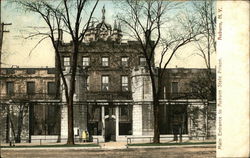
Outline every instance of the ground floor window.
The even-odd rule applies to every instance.
[[[88,118],[87,116],[88,122],[88,131],[90,135],[101,135],[102,133],[102,119],[101,115],[102,109],[101,111],[101,106],[97,105],[88,105]]]
[[[187,105],[183,104],[166,104],[160,106],[160,134],[175,134],[179,133],[186,134],[188,133],[187,128]]]
[[[60,117],[61,119],[60,112],[60,105],[48,104],[46,105],[31,105],[30,108],[30,134],[33,135],[58,135],[60,132]]]
[[[119,135],[132,135],[132,106],[130,105],[123,105],[119,106]]]

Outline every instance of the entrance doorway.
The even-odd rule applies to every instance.
[[[106,107],[105,108],[105,140],[106,142],[111,141],[115,141],[116,139],[116,117],[115,113],[116,107],[112,107],[108,106]]]

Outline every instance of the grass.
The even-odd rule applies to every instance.
[[[203,145],[208,144],[216,144],[216,142],[183,142],[181,143],[145,143],[131,144],[127,144],[130,146],[166,146],[181,145],[200,145],[205,144]]]
[[[3,146],[0,148],[51,148],[49,147],[54,148],[55,148],[59,147],[57,148],[63,147],[67,148],[68,147],[99,147],[99,145],[97,144],[77,144],[73,145],[63,144],[55,144],[51,145],[23,145],[17,146],[19,145],[15,146]]]

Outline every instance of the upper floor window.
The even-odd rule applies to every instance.
[[[171,92],[174,93],[178,93],[179,92],[178,87],[178,82],[172,82],[171,87]]]
[[[108,91],[109,89],[109,76],[102,76],[102,91]]]
[[[7,95],[13,95],[14,93],[14,82],[7,82],[6,85],[6,91]]]
[[[90,58],[88,57],[83,57],[82,60],[82,64],[85,68],[85,66],[89,66],[90,64]]]
[[[146,58],[144,57],[140,57],[139,64],[141,66],[146,66],[147,62],[146,64]]]
[[[35,94],[35,82],[31,81],[33,82],[27,82],[27,94],[31,95],[34,94]]]
[[[128,91],[128,76],[122,76],[122,81],[121,79],[122,85],[122,91]]]
[[[109,66],[109,58],[107,57],[102,57],[102,66]]]
[[[50,95],[55,95],[56,93],[56,88],[57,90],[55,82],[48,82],[48,86],[47,93]]]
[[[6,70],[6,74],[14,74],[15,72],[15,70],[11,68]]]
[[[87,76],[86,81],[86,90],[89,91],[89,82],[90,78],[91,77]]]
[[[123,57],[122,56],[121,61],[122,66],[126,66],[127,68],[128,64],[128,57]]]
[[[35,69],[27,69],[26,72],[28,74],[35,74]]]
[[[63,57],[63,65],[66,67],[70,66],[70,57]]]

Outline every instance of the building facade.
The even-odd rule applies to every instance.
[[[105,8],[103,8],[101,22],[97,24],[93,22],[87,32],[84,41],[80,46],[77,62],[76,87],[74,98],[74,134],[77,141],[82,137],[82,132],[87,131],[93,141],[99,140],[99,142],[110,141],[127,141],[128,137],[147,141],[152,138],[154,121],[153,113],[151,80],[147,68],[145,59],[139,48],[137,41],[122,42],[122,30],[120,24],[115,21],[113,28],[105,22]],[[21,117],[24,125],[19,135],[24,140],[33,142],[39,139],[46,139],[49,141],[66,141],[68,132],[67,121],[67,108],[65,99],[63,86],[57,73],[58,65],[54,68],[43,68],[39,69],[29,68],[8,68],[2,70],[0,81],[0,97],[2,108],[6,111],[1,119],[2,126],[2,137],[8,139],[17,137],[18,129],[13,135],[14,121],[10,119],[11,110],[7,108],[22,103],[27,107],[26,114],[22,116],[18,116],[15,112],[12,117],[19,121]],[[193,69],[175,68],[173,69],[166,69],[163,79],[159,81],[164,87],[161,93],[160,106],[160,132],[162,141],[176,139],[176,135],[182,135],[183,139],[197,139],[215,136],[215,98],[203,97],[196,95],[206,93],[196,88],[206,89],[206,84],[192,81],[197,81],[200,76],[208,71],[205,69]],[[70,72],[72,43],[66,43],[60,41],[60,55],[63,62],[63,72],[68,83]],[[213,82],[215,85],[215,80],[209,80],[208,83]],[[214,78],[215,74],[213,69],[211,73]]]

